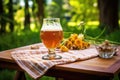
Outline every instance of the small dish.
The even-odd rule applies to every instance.
[[[106,40],[103,44],[96,46],[97,51],[98,49],[99,55],[101,58],[107,58],[105,59],[112,58],[116,52],[117,48],[116,46],[111,44],[107,41]]]

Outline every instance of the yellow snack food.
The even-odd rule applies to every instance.
[[[82,40],[80,39],[76,39],[74,44],[77,46],[79,46],[82,42]]]
[[[67,41],[65,46],[69,49],[71,49],[72,44],[73,45],[71,41]]]
[[[60,49],[62,52],[67,52],[68,50],[68,48],[66,46],[62,45]]]
[[[74,40],[78,38],[78,34],[74,34],[76,33],[72,34],[71,33],[70,38],[72,38]]]
[[[74,50],[80,50],[88,48],[90,45],[88,42],[84,41],[84,35],[82,34],[77,35],[79,34],[71,34],[69,38],[65,41],[63,41],[65,42],[61,44],[63,45],[59,47],[61,51],[65,52],[69,50],[69,49]]]

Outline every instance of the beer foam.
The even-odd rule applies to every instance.
[[[43,24],[43,27],[42,25],[41,31],[62,31],[62,28],[60,24],[53,25],[49,25]]]

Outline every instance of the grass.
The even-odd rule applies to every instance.
[[[15,33],[14,31],[14,33],[10,33],[4,34],[0,36],[1,37],[0,42],[0,51],[4,50],[18,47],[27,45],[40,42],[39,32],[26,31],[26,32]]]
[[[44,76],[39,79],[40,80],[55,80],[55,78],[54,77]],[[28,74],[24,75],[26,76],[27,80],[33,80]]]
[[[0,80],[13,80],[16,72],[17,71],[5,69],[3,71],[1,68],[0,73]],[[42,76],[44,77],[40,77],[42,78],[38,80],[55,80],[55,78],[46,76]],[[26,78],[26,80],[34,80],[27,74],[25,74]]]
[[[38,30],[36,31],[33,30],[29,31],[24,31],[9,33],[1,35],[0,36],[0,51],[14,48],[27,45],[36,43],[41,42],[39,35],[39,31]],[[94,38],[98,36],[102,31],[103,30],[101,30],[96,26],[97,22],[96,21],[94,26],[93,24],[95,23],[90,23],[84,27],[86,27],[86,34],[92,38],[87,38],[90,39],[93,41],[95,41],[95,40]],[[98,38],[103,40],[107,39],[112,41],[113,42],[120,43],[119,34],[120,36],[120,30],[116,30],[115,32],[105,35],[102,35]],[[0,80],[13,80],[14,74],[15,76],[15,71],[11,70],[7,70],[7,69],[4,70],[0,69]],[[70,36],[70,34],[74,33],[78,33],[79,35],[80,31],[80,28],[76,26],[66,26],[63,28],[64,32],[64,37],[66,38]],[[39,80],[55,80],[55,78],[51,77],[44,76]],[[30,76],[26,74],[27,80],[33,80]],[[119,80],[118,77],[118,76],[113,80]],[[98,41],[98,39],[96,40],[97,41]]]
[[[0,80],[13,80],[15,73],[15,71],[11,70],[4,69],[3,71],[1,68],[0,73]]]

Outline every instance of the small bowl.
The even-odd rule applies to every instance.
[[[112,58],[116,52],[117,47],[115,46],[106,46],[108,47],[104,46],[96,46],[97,51],[99,52],[99,56],[102,58],[107,58],[105,59]]]

